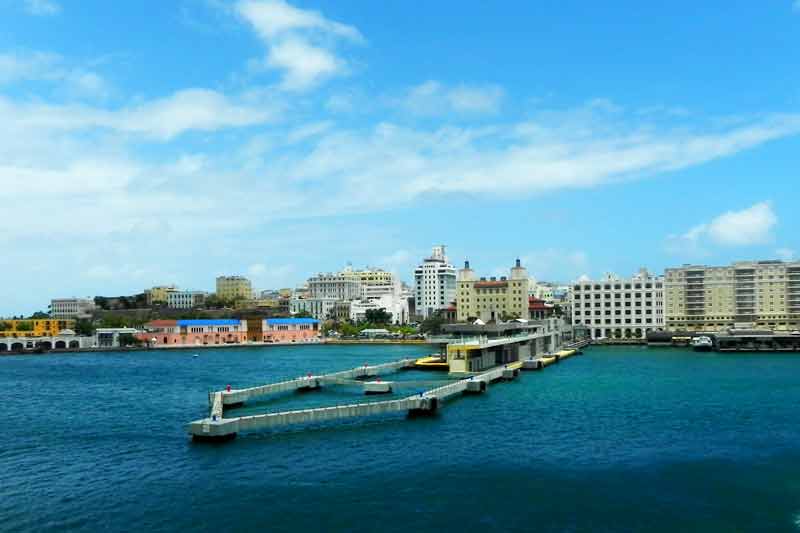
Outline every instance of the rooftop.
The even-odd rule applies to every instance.
[[[321,321],[311,318],[270,318],[266,319],[266,323],[270,325],[292,325],[313,324],[317,324]]]
[[[199,326],[224,326],[228,325],[232,326],[234,325],[238,326],[241,322],[237,319],[183,319],[177,321],[177,325],[182,327]]]

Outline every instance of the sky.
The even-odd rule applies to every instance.
[[[492,2],[471,1],[179,0],[170,1],[0,0],[0,276],[0,316],[44,310],[53,297],[133,294],[151,286],[173,283],[184,289],[213,290],[216,275],[250,276],[256,288],[293,287],[319,272],[371,265],[393,270],[410,283],[414,266],[437,244],[445,244],[454,265],[468,259],[480,275],[503,275],[518,256],[536,279],[566,282],[613,272],[627,276],[643,266],[655,272],[684,263],[725,264],[735,260],[794,259],[800,251],[800,0],[670,2],[553,0]]]

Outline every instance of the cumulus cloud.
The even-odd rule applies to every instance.
[[[430,80],[410,89],[400,102],[403,108],[417,115],[438,115],[453,112],[471,114],[489,114],[496,113],[500,108],[504,94],[503,88],[495,85],[460,85],[453,87],[447,87],[438,81]]]
[[[301,91],[309,89],[329,78],[347,73],[349,69],[348,62],[336,55],[334,48],[337,41],[348,41],[354,43],[363,43],[363,37],[357,28],[328,19],[319,12],[299,9],[282,0],[240,0],[235,7],[236,13],[253,28],[267,47],[266,58],[250,63],[251,69],[275,69],[284,72],[281,88],[291,91]]]
[[[702,252],[710,244],[722,246],[749,246],[768,243],[773,239],[772,230],[777,223],[778,219],[769,202],[759,202],[747,208],[737,211],[730,211],[723,213],[706,223],[698,224],[681,235],[673,235],[669,237],[668,247],[677,252],[692,253]]]
[[[24,0],[24,6],[26,11],[30,14],[37,16],[50,16],[59,14],[61,11],[61,6],[52,0]]]

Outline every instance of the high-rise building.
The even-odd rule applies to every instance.
[[[665,281],[666,299],[666,325],[669,330],[704,331],[714,332],[736,327],[767,329],[778,331],[792,331],[800,329],[800,262],[764,261],[736,262],[729,266],[684,265],[683,267],[666,269]]]
[[[51,300],[50,309],[50,316],[55,319],[67,319],[71,318],[78,319],[85,319],[91,317],[96,308],[94,300],[90,298],[63,298]]]
[[[486,322],[494,320],[505,320],[517,318],[529,319],[529,289],[530,279],[526,269],[521,266],[521,261],[517,259],[515,265],[510,271],[510,276],[477,278],[467,260],[463,269],[459,270],[458,275],[456,304],[457,320],[461,322],[473,319],[480,319]]]
[[[456,269],[448,262],[444,245],[433,246],[431,257],[426,258],[414,271],[415,283],[415,307],[417,315],[426,318],[440,310],[448,308],[456,298]]]
[[[216,278],[216,296],[221,299],[226,300],[248,299],[252,298],[253,294],[251,283],[249,279],[241,276],[220,276]]]
[[[609,338],[640,338],[650,331],[660,331],[664,329],[664,277],[651,275],[646,269],[641,269],[638,273],[630,278],[623,279],[608,273],[603,280],[591,281],[582,281],[574,284],[572,292],[572,320],[574,325],[587,327],[593,339],[604,337]]]

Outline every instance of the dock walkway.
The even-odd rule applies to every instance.
[[[322,383],[335,383],[359,378],[377,376],[413,366],[414,359],[406,359],[371,367],[365,366],[340,372],[303,378],[239,390],[214,392],[210,398],[211,408],[210,417],[189,423],[187,430],[196,441],[213,441],[233,439],[240,431],[252,431],[295,424],[316,423],[337,419],[379,415],[396,412],[407,412],[411,414],[428,414],[436,412],[443,403],[464,393],[481,393],[487,390],[488,386],[496,381],[516,379],[522,369],[530,368],[520,361],[496,367],[484,372],[435,387],[425,392],[399,399],[383,401],[296,410],[228,418],[223,417],[224,407],[271,393],[299,389],[310,385],[317,386]],[[563,357],[552,357],[553,363]],[[548,365],[537,365],[536,370]],[[569,355],[578,352],[570,351]]]

